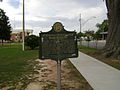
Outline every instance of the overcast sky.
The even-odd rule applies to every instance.
[[[66,30],[71,31],[76,30],[78,33],[79,31],[79,22],[80,12],[82,16],[82,31],[91,30],[97,31],[96,30],[98,29],[95,27],[96,23],[101,23],[104,19],[108,18],[106,16],[106,11],[105,2],[104,4],[103,0],[25,0],[25,15],[26,25],[25,25],[27,29],[29,28],[34,30],[34,34],[39,35],[37,34],[41,31],[49,31],[54,23],[54,22],[59,21],[63,24]],[[13,28],[22,28],[22,0],[3,0],[2,4],[1,2],[0,4],[0,8],[4,10],[9,18],[10,20],[10,22]],[[95,18],[92,17],[97,17]]]

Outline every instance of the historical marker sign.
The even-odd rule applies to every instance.
[[[51,30],[48,32],[41,32],[40,35],[40,43],[39,58],[42,59],[52,59],[57,61],[57,90],[61,90],[61,61],[67,58],[71,58],[78,57],[77,41],[77,39],[76,32],[70,32],[65,30],[63,26],[60,22],[57,22],[53,25],[52,30]]]
[[[76,32],[70,32],[66,31],[60,22],[56,22],[53,26],[51,31],[47,32],[41,32],[40,35],[40,49],[39,58],[42,59],[49,59],[58,60],[62,60],[67,58],[71,58],[78,57],[77,41]]]

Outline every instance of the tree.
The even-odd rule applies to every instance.
[[[3,40],[10,40],[11,34],[10,36],[11,32],[11,26],[9,20],[9,19],[5,14],[5,13],[1,8],[0,10],[0,38],[2,41],[2,46],[3,44]]]
[[[85,31],[86,38],[87,37],[89,37],[89,39],[93,39],[94,35],[94,31],[92,30],[89,30]]]
[[[86,37],[86,41],[88,42],[88,48],[89,46],[89,42],[93,39],[94,33],[94,31],[92,30],[89,30],[85,31],[85,34],[87,38]]]
[[[77,33],[77,38],[80,39],[81,37],[85,37],[85,34],[81,32]]]
[[[100,33],[101,32],[107,32],[108,30],[108,24],[109,26],[108,21],[107,19],[105,20],[100,24],[98,22],[96,25],[97,28],[99,29],[96,31]]]
[[[98,29],[95,34],[95,37],[97,37],[97,39],[101,39],[102,38],[101,33],[104,32],[108,32],[108,24],[109,26],[108,21],[107,19],[105,20],[101,23],[102,24],[98,23],[97,22],[96,26]]]
[[[105,48],[104,51],[105,56],[110,57],[110,56],[114,57],[118,59],[120,59],[120,0],[105,0],[106,2],[106,6],[108,11],[107,16],[108,14],[108,18],[109,22],[108,20],[109,25],[108,30],[108,35],[105,47],[103,48]]]
[[[34,47],[38,47],[39,45],[39,37],[38,37],[34,35],[30,35],[30,36],[25,37],[25,45],[30,47],[32,50],[36,48]]]

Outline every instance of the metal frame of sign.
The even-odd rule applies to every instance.
[[[78,52],[77,43],[77,39],[76,32],[71,32],[65,31],[67,32],[61,32],[57,33],[51,32],[41,32],[40,35],[40,40],[39,40],[40,42],[39,47],[40,45],[39,49],[40,47],[39,52],[39,58],[42,59],[51,59],[56,60],[60,59],[58,60],[63,60],[67,58],[73,58],[78,57]]]

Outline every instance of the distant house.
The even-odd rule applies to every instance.
[[[101,37],[102,40],[106,40],[107,38],[108,32],[102,32],[100,33]]]
[[[14,29],[11,34],[11,41],[16,42],[22,42],[22,34],[23,32],[22,31],[24,30],[20,29]],[[25,29],[25,36],[28,36],[33,34],[33,30],[31,29]]]

